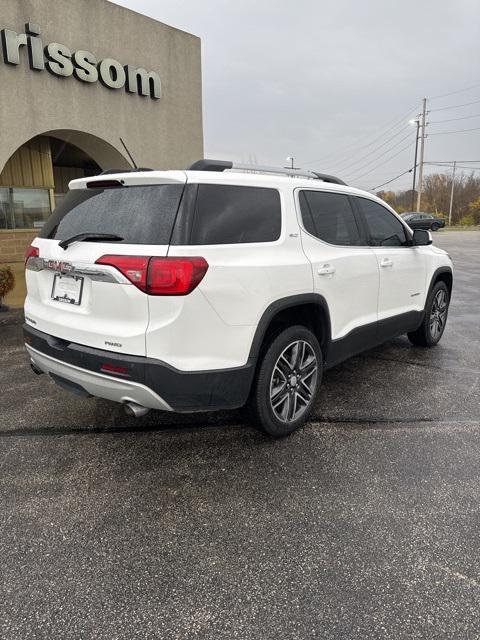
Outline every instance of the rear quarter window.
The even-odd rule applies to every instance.
[[[115,234],[123,238],[122,243],[135,244],[169,244],[184,186],[183,184],[170,184],[98,189],[76,189],[69,191],[42,228],[40,237],[61,240],[67,239],[82,233],[106,233]]]
[[[281,212],[280,195],[277,190],[269,188],[215,184],[199,184],[197,194],[190,237],[190,244],[195,245],[230,244],[271,242],[279,239],[281,231]]]

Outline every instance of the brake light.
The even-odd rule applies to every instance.
[[[95,262],[99,264],[103,264],[112,266],[118,269],[130,282],[149,295],[187,295],[196,288],[203,278],[208,269],[208,262],[202,257],[157,257],[135,256],[104,255]]]
[[[187,295],[196,288],[203,278],[208,268],[208,264],[204,258],[200,257],[175,257],[159,258],[153,257],[150,261],[147,280],[148,293],[151,295]]]
[[[147,272],[149,258],[142,256],[105,255],[96,260],[96,264],[102,264],[112,266],[119,270],[126,278],[144,292],[146,292]]]
[[[90,181],[86,183],[86,188],[96,188],[100,189],[111,188],[116,188],[123,187],[122,181],[116,180],[97,180],[95,181]]]
[[[32,257],[39,257],[39,250],[38,248],[31,245],[27,248],[24,258],[25,264],[26,266],[28,262],[28,260]]]

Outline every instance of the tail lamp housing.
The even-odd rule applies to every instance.
[[[39,250],[38,248],[33,246],[34,245],[30,245],[26,250],[24,258],[25,266],[27,265],[29,259],[32,258],[39,257]]]
[[[198,286],[208,269],[209,265],[203,257],[159,257],[116,255],[104,255],[97,260],[96,264],[108,265],[117,269],[133,284],[138,288],[149,295],[161,296],[166,295],[179,296],[188,295]]]

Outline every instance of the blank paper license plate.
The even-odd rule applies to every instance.
[[[57,301],[78,306],[81,302],[84,277],[71,277],[73,276],[55,274],[52,292],[52,298]]]

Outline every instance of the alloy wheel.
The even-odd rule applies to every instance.
[[[445,289],[440,289],[435,295],[432,305],[429,322],[430,333],[433,340],[438,340],[444,329],[446,320],[447,310],[447,295]]]
[[[277,360],[271,376],[270,389],[270,401],[271,407],[276,417],[283,422],[291,422],[300,418],[309,406],[317,386],[318,364],[315,352],[308,342],[301,340],[290,343],[283,351]]]

